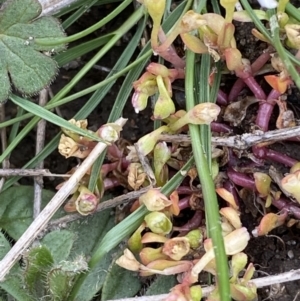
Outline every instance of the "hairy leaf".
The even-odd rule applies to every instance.
[[[150,296],[155,295],[168,293],[172,287],[173,287],[177,284],[176,277],[175,275],[166,276],[162,275],[158,275],[157,277],[151,284],[147,289],[146,293],[145,294],[146,296]]]
[[[50,17],[44,17],[37,19],[42,9],[38,0],[8,0],[2,4],[0,11],[0,75],[1,79],[0,92],[0,102],[4,101],[8,98],[11,88],[11,82],[17,90],[24,94],[31,95],[38,92],[51,83],[57,73],[58,68],[56,62],[48,55],[40,51],[47,51],[51,53],[60,51],[64,49],[64,45],[60,45],[56,47],[42,46],[36,45],[34,41],[36,38],[57,37],[63,37],[64,33],[57,19]]]
[[[31,248],[28,252],[24,257],[25,265],[24,274],[24,278],[26,285],[30,292],[42,296],[45,292],[43,288],[43,284],[45,276],[47,271],[49,271],[54,261],[51,253],[47,247],[41,245]]]
[[[119,250],[114,256],[115,258],[109,268],[103,285],[101,296],[101,301],[130,297],[134,297],[138,292],[141,288],[142,284],[137,274],[136,274],[131,271],[124,269],[119,266],[115,264],[115,260],[121,256],[123,250]]]
[[[29,186],[19,186],[17,187],[12,187],[6,190],[0,194],[0,227],[7,232],[9,236],[16,240],[21,236],[31,223],[33,220],[33,206],[34,192],[33,187]],[[53,196],[55,194],[52,192],[47,190],[43,190],[42,197],[42,205],[45,206]],[[54,216],[54,218],[58,218],[64,213],[60,209]]]
[[[75,233],[72,232],[67,230],[56,230],[47,234],[41,241],[42,244],[48,248],[52,255],[55,262],[55,263],[59,263],[61,261],[67,260],[70,254],[73,244],[75,240]]]

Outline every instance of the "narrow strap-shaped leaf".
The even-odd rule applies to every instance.
[[[27,100],[21,98],[15,95],[11,95],[10,98],[15,104],[21,107],[27,111],[33,113],[37,116],[50,122],[58,126],[69,130],[82,136],[84,136],[100,142],[106,142],[102,140],[102,139],[86,130],[80,128],[72,124],[64,119],[60,117],[40,106],[34,103]]]
[[[200,179],[205,207],[205,211],[208,225],[208,230],[213,243],[216,261],[218,283],[220,295],[222,301],[230,301],[230,291],[228,275],[228,262],[223,241],[218,204],[215,187],[204,152],[200,134],[199,126],[191,124],[189,124],[189,128],[191,139],[193,152],[195,159],[198,175]],[[191,109],[195,106],[194,89],[194,76],[195,54],[188,50],[186,53],[186,75],[185,79],[186,103],[187,110]]]

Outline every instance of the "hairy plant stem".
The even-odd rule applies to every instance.
[[[213,242],[215,254],[220,295],[220,299],[223,301],[230,301],[230,293],[228,273],[228,263],[225,251],[223,238],[221,228],[218,204],[213,180],[211,176],[207,159],[204,154],[203,147],[200,135],[200,131],[198,126],[189,124],[189,128],[191,137],[193,152],[194,155],[198,173],[202,187],[202,191],[204,200],[207,220],[207,227]],[[186,51],[186,71],[185,86],[187,103],[186,101],[187,110],[191,109],[195,106],[194,91],[194,76],[195,54],[190,51]]]

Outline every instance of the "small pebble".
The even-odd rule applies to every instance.
[[[285,243],[288,245],[296,245],[297,244],[296,240],[290,240]]]
[[[292,250],[290,250],[287,252],[287,256],[291,259],[295,258],[294,257],[294,254]]]

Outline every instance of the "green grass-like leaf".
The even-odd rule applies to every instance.
[[[207,221],[207,226],[208,232],[213,242],[215,254],[217,270],[217,275],[220,294],[220,299],[223,301],[230,301],[229,274],[227,257],[225,251],[224,243],[222,235],[219,212],[218,203],[214,184],[206,157],[204,153],[204,147],[201,139],[199,126],[190,124],[189,128],[191,139],[193,152],[195,159],[198,174],[202,188],[203,197],[205,205],[205,210]],[[186,51],[186,73],[185,80],[186,104],[187,110],[191,109],[196,105],[194,94],[194,76],[195,54],[190,51]]]
[[[40,106],[35,104],[35,103],[29,101],[21,98],[15,95],[13,95],[9,97],[15,104],[30,112],[35,114],[35,115],[52,123],[58,126],[59,127],[64,128],[85,137],[87,137],[96,141],[102,142],[106,143],[101,138],[94,134],[86,130],[80,128],[60,117]]]

